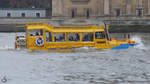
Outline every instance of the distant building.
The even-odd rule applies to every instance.
[[[0,8],[0,17],[15,18],[41,18],[46,17],[46,9],[40,8]]]
[[[86,19],[92,18],[104,20],[128,20],[145,19],[150,19],[150,0],[52,0],[52,18],[63,19],[69,19],[73,18]]]

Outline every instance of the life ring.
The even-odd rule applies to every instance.
[[[44,45],[44,39],[40,37],[39,36],[36,40],[36,45],[41,47],[42,46]]]

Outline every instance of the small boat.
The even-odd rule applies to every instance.
[[[26,35],[24,36],[16,36],[15,46],[16,50],[18,48],[24,48],[32,50],[39,50],[58,51],[71,51],[75,49],[75,48],[88,47],[92,47],[94,48],[103,50],[108,49],[126,49],[132,46],[136,46],[136,42],[131,40],[126,39],[124,40],[119,40],[114,38],[110,38],[109,31],[108,33],[109,25],[65,25],[61,26],[49,25],[47,23],[33,22],[32,23],[28,23],[25,25],[26,29]]]

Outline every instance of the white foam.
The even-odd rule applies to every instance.
[[[82,49],[86,50],[89,49],[87,50],[92,49],[96,49],[92,47],[82,47],[77,49]]]
[[[146,48],[143,42],[142,41],[141,36],[135,35],[136,36],[132,36],[130,40],[136,41],[137,44],[139,44],[135,46],[135,48],[142,49],[146,49]]]
[[[92,53],[92,51],[96,51],[96,48],[92,47],[81,47],[79,48],[75,48],[75,51],[78,52],[87,52],[91,51]]]
[[[5,46],[0,46],[0,50],[14,50],[15,48],[11,46],[3,45]]]

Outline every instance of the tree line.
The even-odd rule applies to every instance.
[[[0,8],[51,8],[51,2],[52,4],[51,0],[0,0]]]

